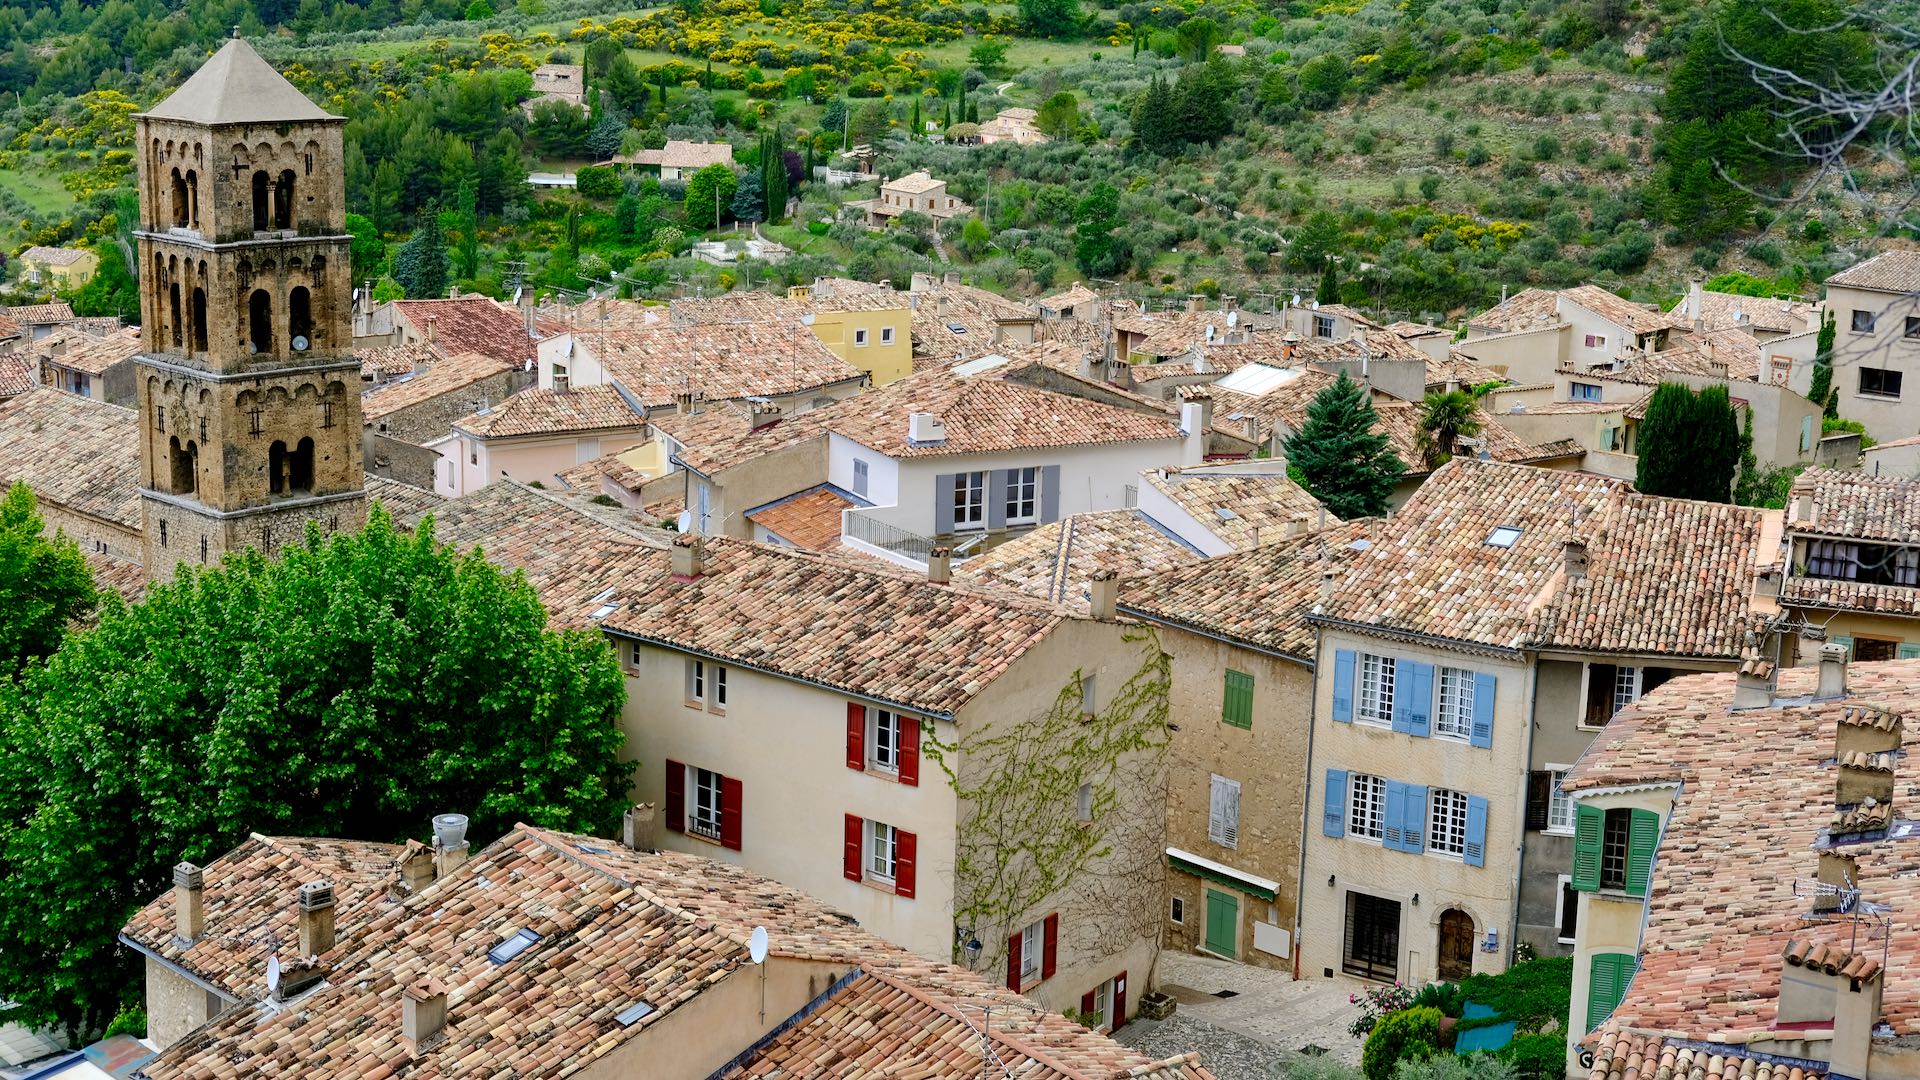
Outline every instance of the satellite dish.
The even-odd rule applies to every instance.
[[[750,935],[749,948],[750,957],[753,963],[757,965],[763,963],[768,953],[768,933],[764,927],[755,927]]]
[[[270,994],[277,993],[280,984],[281,970],[277,955],[269,958],[267,965],[267,985]]]
[[[310,342],[306,336],[295,335],[292,339],[292,348],[297,352],[305,352],[309,347]]]

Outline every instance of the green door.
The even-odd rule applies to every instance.
[[[1235,958],[1235,948],[1238,920],[1238,899],[1236,895],[1207,889],[1205,944],[1206,950],[1222,957]]]

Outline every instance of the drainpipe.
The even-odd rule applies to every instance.
[[[1304,896],[1307,886],[1305,869],[1310,828],[1314,770],[1314,736],[1317,724],[1318,680],[1318,659],[1322,654],[1325,632],[1322,628],[1316,635],[1314,660],[1309,669],[1313,675],[1313,688],[1309,698],[1308,736],[1304,784],[1303,815],[1300,823],[1302,840],[1296,876],[1295,912],[1292,923],[1293,978],[1297,981],[1301,978],[1303,950],[1302,931],[1305,905]]]
[[[1521,917],[1521,902],[1525,868],[1526,812],[1527,784],[1524,780],[1520,786],[1519,827],[1519,838],[1516,847],[1515,867],[1510,887],[1513,906],[1509,923],[1506,949],[1510,958],[1517,955],[1519,926]],[[1529,691],[1529,712],[1523,764],[1523,773],[1531,773],[1534,735],[1537,728],[1539,653],[1533,653],[1528,669]]]

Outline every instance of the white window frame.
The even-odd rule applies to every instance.
[[[1335,330],[1335,321],[1331,315],[1316,315],[1314,317],[1314,337],[1320,339],[1333,339]]]
[[[1591,349],[1605,349],[1607,345],[1607,339],[1605,335],[1601,334],[1588,334],[1584,336],[1584,347]]]
[[[857,327],[854,331],[854,347],[866,347],[869,342],[869,333],[867,329]]]
[[[1005,497],[1006,525],[1035,524],[1038,519],[1039,497],[1039,469],[1035,467],[1022,467],[1009,470]]]
[[[1463,860],[1467,839],[1467,818],[1468,796],[1463,792],[1440,788],[1431,788],[1428,793],[1428,815],[1425,851],[1433,856],[1455,860]]]
[[[1569,383],[1569,400],[1575,402],[1598,402],[1603,400],[1603,391],[1600,385],[1575,381]]]
[[[897,871],[897,846],[898,830],[894,826],[877,820],[867,819],[864,825],[863,873],[866,879],[885,884],[895,884]]]
[[[1635,666],[1618,665],[1615,669],[1615,680],[1612,699],[1614,714],[1634,703],[1641,694],[1642,668]]]
[[[1353,773],[1349,779],[1346,836],[1366,842],[1380,843],[1383,839],[1387,781],[1382,777],[1366,774]]]
[[[1237,849],[1237,843],[1240,819],[1241,782],[1215,774],[1210,774],[1209,820],[1209,841],[1227,849]]]
[[[1356,676],[1357,683],[1354,706],[1354,717],[1357,722],[1391,728],[1395,688],[1396,665],[1393,658],[1362,652]]]
[[[1546,833],[1571,836],[1575,831],[1575,811],[1572,799],[1561,791],[1560,784],[1571,769],[1570,765],[1548,763],[1545,768],[1551,780]]]
[[[1076,791],[1076,820],[1083,824],[1090,823],[1093,819],[1093,792],[1091,783],[1082,783]]]
[[[1452,667],[1438,667],[1435,682],[1437,697],[1432,734],[1437,737],[1444,737],[1462,741],[1471,740],[1474,705],[1474,671]]]
[[[1109,979],[1102,982],[1094,991],[1095,1003],[1094,1015],[1097,1019],[1094,1026],[1096,1030],[1108,1030],[1112,1023],[1111,1013],[1113,1002],[1114,980]]]
[[[953,525],[956,530],[967,528],[984,528],[986,524],[987,480],[988,474],[984,471],[956,473],[953,502]]]
[[[1042,970],[1044,946],[1045,920],[1041,919],[1026,926],[1020,933],[1019,982],[1023,987],[1039,978]]]
[[[703,707],[707,704],[706,689],[706,662],[698,658],[689,658],[686,663],[685,686],[686,702],[695,707]]]
[[[893,327],[882,327],[880,331],[880,344],[885,345],[889,345],[893,343],[895,339],[895,332]]]
[[[717,841],[722,838],[722,775],[715,771],[687,765],[688,775],[686,789],[687,802],[685,819],[687,832],[705,839]],[[702,806],[703,791],[709,801],[708,805]],[[706,778],[711,778],[711,784],[703,782]]]
[[[722,665],[711,665],[709,673],[711,700],[708,705],[710,711],[723,714],[728,704],[728,670]]]
[[[1576,920],[1577,914],[1578,893],[1570,900],[1567,894],[1572,881],[1571,876],[1563,874],[1557,877],[1555,922],[1556,940],[1561,944],[1573,945],[1578,941],[1576,937],[1558,937],[1560,928],[1565,924],[1565,905],[1570,902],[1576,904]]]
[[[900,736],[902,721],[898,713],[870,706],[866,710],[866,724],[865,739],[867,768],[890,774],[897,774],[900,766]]]

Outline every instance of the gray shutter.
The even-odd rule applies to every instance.
[[[954,528],[954,502],[956,487],[956,474],[937,474],[934,479],[934,532],[936,536],[952,535]]]
[[[1040,523],[1045,524],[1059,519],[1061,465],[1048,465],[1041,468],[1039,475],[1040,495]]]
[[[987,473],[986,502],[986,518],[988,529],[999,530],[1006,527],[1006,503],[1010,474],[1009,470],[995,469]]]

